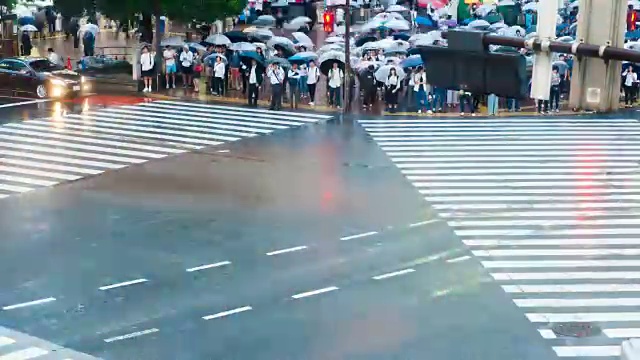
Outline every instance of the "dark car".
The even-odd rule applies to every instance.
[[[0,60],[0,90],[6,91],[10,91],[14,94],[19,95],[33,94],[39,98],[59,98],[80,95],[89,91],[89,84],[84,77],[73,71],[68,70],[61,66],[51,62],[46,58],[18,57],[11,57]]]

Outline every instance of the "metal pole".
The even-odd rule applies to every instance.
[[[640,63],[640,52],[622,48],[607,46],[600,46],[574,42],[572,43],[567,43],[555,41],[548,42],[548,51],[553,52],[567,54],[571,54],[580,56],[600,58],[606,60],[628,61],[636,63]],[[488,34],[483,37],[483,44],[487,46],[490,45],[497,45],[530,49],[536,51],[542,51],[542,42],[538,39],[525,40],[521,38],[509,37]],[[442,33],[443,38],[447,39],[447,32]]]
[[[344,93],[343,112],[348,113],[350,106],[350,93],[351,89],[350,78],[351,71],[350,62],[350,32],[351,14],[350,10],[351,0],[346,0],[345,8],[345,70]]]

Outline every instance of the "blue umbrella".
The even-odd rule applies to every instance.
[[[416,24],[420,25],[421,26],[431,27],[435,27],[435,25],[434,21],[426,17],[423,17],[419,16],[417,17],[416,18]]]
[[[303,63],[307,63],[318,58],[318,55],[312,52],[301,52],[303,53],[298,53],[288,58],[289,62],[292,63],[296,63],[300,64]]]
[[[403,68],[407,68],[411,67],[414,68],[423,65],[422,57],[418,55],[414,55],[409,57],[401,62],[400,64]]]
[[[35,22],[35,18],[31,16],[26,16],[18,19],[18,23],[20,26],[29,25],[33,25]]]
[[[243,52],[240,52],[239,56],[241,60],[244,63],[248,65],[251,63],[251,60],[256,60],[256,62],[260,65],[264,67],[265,65],[265,59],[259,54],[255,51],[247,51]]]

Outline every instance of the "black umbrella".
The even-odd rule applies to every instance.
[[[320,70],[324,75],[328,75],[329,71],[329,70],[333,68],[333,64],[336,63],[338,64],[338,67],[344,71],[345,67],[345,63],[338,59],[336,59],[330,58],[325,60],[320,63]]]
[[[360,47],[366,43],[370,42],[374,42],[378,40],[377,39],[375,36],[362,36],[356,40],[356,46]]]
[[[225,36],[230,39],[232,43],[245,42],[249,42],[249,36],[245,33],[241,31],[233,30],[235,31],[231,31],[224,33]]]

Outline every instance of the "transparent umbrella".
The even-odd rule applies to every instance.
[[[392,13],[393,12],[402,12],[409,11],[409,9],[401,5],[390,5],[386,10],[386,12]]]
[[[395,69],[397,74],[398,74],[399,80],[403,80],[406,76],[406,74],[400,65],[383,65],[374,73],[376,80],[377,80],[381,82],[385,82],[389,75],[391,69],[393,68]]]
[[[475,21],[471,21],[468,25],[469,28],[478,30],[482,30],[487,29],[490,27],[490,23],[484,20],[473,20]]]
[[[230,39],[226,36],[221,34],[215,34],[207,37],[204,41],[210,44],[212,44],[218,46],[227,46],[231,44],[231,43]]]
[[[255,51],[256,47],[258,47],[254,44],[246,42],[240,42],[238,43],[234,43],[230,45],[230,49],[236,51]]]
[[[83,32],[90,32],[94,34],[94,35],[98,33],[99,32],[99,28],[97,25],[89,23],[85,24],[86,25],[81,26],[80,31]]]
[[[307,47],[313,47],[314,45],[313,41],[311,40],[309,36],[301,32],[295,32],[291,34],[293,35],[292,36],[298,43]]]
[[[21,31],[26,32],[37,32],[38,30],[34,25],[28,24],[27,25],[23,25],[20,29]]]
[[[325,42],[329,44],[336,43],[340,43],[345,42],[345,39],[341,37],[337,36],[332,36],[325,39]]]
[[[394,30],[399,31],[408,31],[411,27],[408,21],[404,20],[405,19],[401,20],[393,19],[383,24],[384,27]]]
[[[180,47],[182,47],[184,43],[183,39],[179,36],[174,36],[163,39],[161,42],[161,46]]]

